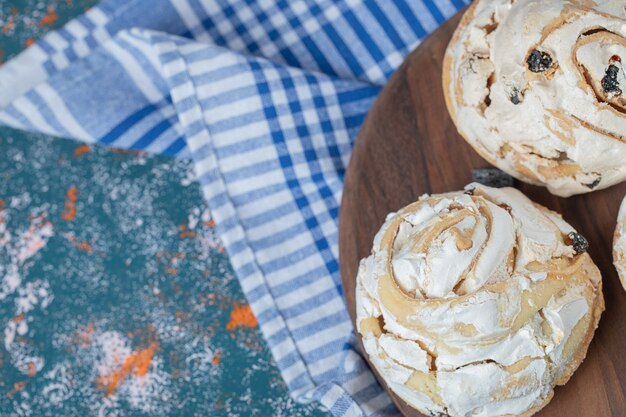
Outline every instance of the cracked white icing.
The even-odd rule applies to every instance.
[[[626,198],[623,199],[618,215],[613,244],[613,258],[614,264],[623,287],[626,291]]]
[[[464,192],[420,197],[419,201],[389,215],[374,240],[372,255],[361,261],[357,281],[357,326],[370,361],[391,389],[413,407],[425,413],[446,413],[452,416],[479,416],[530,415],[549,401],[555,385],[565,383],[584,357],[603,307],[600,274],[588,255],[575,253],[567,236],[575,230],[553,212],[535,204],[513,188],[495,189],[471,183]]]
[[[504,171],[526,182],[547,186],[552,193],[562,196],[584,193],[608,187],[626,179],[626,73],[622,63],[626,63],[626,11],[623,0],[594,1],[590,0],[476,0],[466,14],[447,49],[444,65],[443,80],[448,109],[461,135],[484,157]],[[548,59],[543,64],[531,65],[527,60],[533,52]]]

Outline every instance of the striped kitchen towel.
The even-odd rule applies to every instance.
[[[191,158],[220,234],[245,293],[292,395],[300,401],[319,401],[336,416],[397,415],[397,410],[377,383],[356,348],[352,328],[342,296],[338,262],[338,214],[345,169],[357,132],[380,88],[422,38],[466,4],[469,0],[108,0],[46,37],[0,68],[0,122],[10,126],[119,147]]]

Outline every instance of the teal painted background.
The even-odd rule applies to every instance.
[[[210,213],[203,200],[190,163],[152,155],[85,146],[71,141],[0,128],[0,416],[323,416],[327,414],[311,406],[297,405],[290,397],[258,329],[214,229]],[[7,60],[43,34],[97,3],[93,0],[23,1],[0,0],[0,60]]]

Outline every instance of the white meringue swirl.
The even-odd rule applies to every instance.
[[[448,109],[460,133],[477,152],[501,169],[523,181],[546,186],[555,195],[566,196],[602,189],[626,180],[626,10],[623,0],[609,0],[598,2],[583,0],[476,0],[468,10],[449,45],[444,62],[443,81]]]
[[[495,189],[471,183],[464,192],[427,196],[389,216],[375,238],[371,256],[361,260],[357,281],[357,326],[370,361],[392,390],[413,407],[425,413],[446,413],[451,416],[483,416],[530,415],[550,401],[555,385],[565,383],[583,359],[604,306],[599,271],[587,253],[576,253],[571,244],[574,230],[555,213],[535,204],[513,188]]]

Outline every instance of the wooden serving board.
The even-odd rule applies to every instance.
[[[460,13],[438,29],[413,52],[393,76],[375,103],[360,132],[347,172],[340,216],[340,263],[345,297],[354,325],[355,315],[355,281],[359,260],[369,255],[374,237],[389,212],[396,211],[426,193],[438,193],[459,190],[471,181],[472,169],[490,167],[459,135],[446,109],[441,81],[442,62],[446,47],[460,19]],[[515,186],[532,199],[562,214],[564,218],[590,241],[590,255],[602,271],[606,309],[585,360],[567,385],[557,388],[552,402],[537,415],[543,417],[585,417],[626,416],[626,293],[621,286],[612,262],[612,241],[619,205],[626,192],[626,182],[608,189],[566,199],[553,196],[546,189],[516,182]],[[403,414],[412,417],[421,415],[392,393],[377,375]]]

